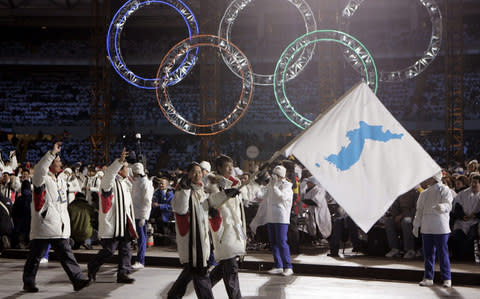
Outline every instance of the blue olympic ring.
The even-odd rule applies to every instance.
[[[147,89],[156,89],[158,81],[156,78],[144,78],[133,73],[126,65],[123,59],[120,48],[119,32],[121,32],[126,21],[130,15],[143,5],[148,5],[152,3],[158,3],[167,5],[175,9],[183,18],[187,26],[189,37],[192,38],[192,28],[195,32],[194,36],[199,34],[198,24],[193,13],[187,5],[180,0],[167,0],[163,1],[155,0],[151,0],[140,2],[134,0],[130,0],[123,5],[115,14],[109,26],[107,37],[106,46],[109,59],[113,67],[117,74],[129,83],[137,87]],[[194,54],[187,53],[179,66],[168,75],[179,72],[185,74],[186,74],[195,63],[199,49],[197,48]],[[117,27],[116,28],[113,41],[116,56],[112,57],[111,52],[111,35],[113,26]],[[168,82],[169,86],[176,84],[183,79],[184,75],[182,76],[177,76],[177,80],[172,80]],[[180,4],[181,7],[178,7],[173,4]],[[120,16],[118,15],[122,12],[125,12]],[[186,70],[181,71],[182,68],[186,68]],[[189,63],[185,62],[188,58]]]

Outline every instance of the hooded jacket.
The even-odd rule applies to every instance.
[[[41,159],[35,167],[32,179],[34,190],[33,199],[31,209],[31,224],[30,239],[68,239],[71,233],[70,226],[70,219],[68,214],[67,185],[61,176],[56,176],[48,169],[56,157],[50,150]]]

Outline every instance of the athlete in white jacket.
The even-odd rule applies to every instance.
[[[417,207],[413,225],[413,235],[418,238],[420,226],[422,235],[425,265],[424,279],[420,283],[421,286],[429,286],[433,285],[433,281],[435,260],[435,254],[437,251],[444,287],[451,287],[451,281],[450,264],[448,248],[448,240],[450,231],[449,222],[449,212],[451,211],[453,198],[448,186],[444,185],[441,180],[443,175],[440,173],[428,180],[431,186],[421,193],[417,202]]]
[[[73,285],[75,292],[88,285],[89,280],[84,277],[71,249],[69,242],[70,232],[70,220],[68,212],[67,186],[65,181],[57,175],[61,172],[62,163],[58,154],[61,149],[61,142],[56,142],[51,151],[47,152],[35,167],[35,171],[32,179],[34,187],[34,192],[31,211],[30,254],[25,264],[23,276],[24,290],[28,292],[39,292],[35,284],[35,277],[39,266],[40,260],[45,254],[49,243],[55,251],[58,258]]]
[[[206,194],[203,189],[202,176],[202,167],[197,163],[191,163],[187,169],[187,176],[182,179],[177,187],[172,203],[172,207],[175,217],[177,247],[180,261],[184,266],[183,270],[169,291],[168,296],[169,299],[181,298],[184,296],[188,283],[193,280],[195,292],[198,298],[203,298],[208,299],[213,297],[211,282],[207,272],[210,252],[210,240],[208,232],[208,218],[209,204],[207,200]]]
[[[136,227],[138,235],[137,243],[138,245],[136,263],[131,267],[135,269],[140,269],[144,267],[145,263],[145,257],[147,238],[147,229],[146,222],[149,218],[152,205],[153,189],[153,185],[151,181],[145,173],[143,164],[136,162],[132,167],[132,172],[134,176],[132,184],[132,197],[134,209]]]
[[[223,278],[229,299],[241,297],[238,275],[238,258],[245,255],[246,243],[246,229],[245,216],[242,198],[238,189],[241,184],[240,180],[233,176],[234,167],[232,159],[225,155],[221,155],[215,159],[215,166],[217,171],[216,182],[215,186],[211,186],[212,191],[216,191],[211,194],[209,198],[210,205],[215,209],[213,215],[211,212],[211,229],[213,241],[215,260],[220,263],[214,268],[210,274],[211,281],[213,286]]]
[[[125,160],[127,153],[124,147],[119,159],[115,160],[106,170],[101,185],[101,190],[99,216],[99,236],[103,247],[88,265],[88,273],[90,278],[95,280],[97,271],[114,253],[118,247],[119,257],[117,276],[117,283],[133,283],[135,280],[127,275],[131,269],[131,250],[130,243],[132,239],[136,239],[137,235],[134,222],[135,219],[130,187],[128,183],[128,164]]]

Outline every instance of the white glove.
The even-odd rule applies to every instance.
[[[434,209],[434,211],[440,214],[444,213],[447,211],[444,209],[444,205],[442,204],[437,204],[433,206],[432,205],[432,209]]]
[[[138,227],[143,227],[145,225],[146,221],[145,219],[140,219],[138,225],[140,226]]]
[[[414,225],[412,232],[412,234],[416,237],[414,238],[418,238],[419,234],[419,227],[415,227]]]

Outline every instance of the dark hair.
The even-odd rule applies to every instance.
[[[464,186],[469,186],[469,182],[467,177],[465,175],[461,175],[457,177],[456,180],[456,181],[460,181],[462,182]]]
[[[215,167],[218,172],[220,168],[223,167],[224,164],[229,162],[232,163],[233,163],[233,160],[229,156],[222,154],[217,157],[216,158],[214,164],[215,162]]]
[[[480,175],[475,174],[475,175],[472,176],[471,181],[476,180],[480,182]]]
[[[186,169],[187,174],[196,166],[198,166],[201,170],[202,168],[199,163],[195,162],[193,162],[189,164]]]

